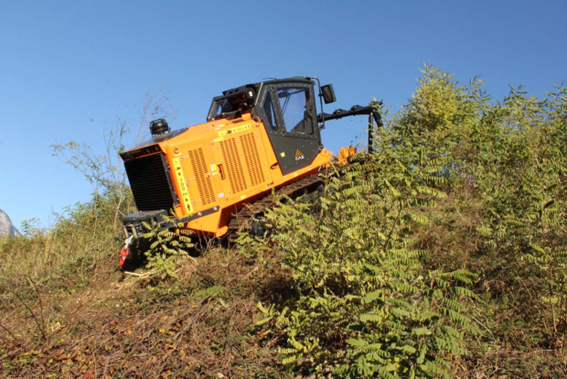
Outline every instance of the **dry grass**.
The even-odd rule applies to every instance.
[[[21,239],[5,242],[1,250],[3,257],[31,246],[20,267],[16,258],[4,260],[0,309],[0,377],[81,377],[88,378],[139,377],[143,378],[172,377],[286,377],[279,364],[276,351],[268,345],[260,346],[255,334],[254,323],[260,316],[256,304],[264,295],[271,279],[254,266],[249,265],[244,257],[235,251],[218,247],[213,248],[197,259],[198,266],[186,259],[178,267],[179,280],[167,283],[126,275],[117,270],[116,254],[119,244],[90,256],[75,269],[72,263],[79,258],[61,259],[59,254],[49,253],[63,248],[61,241],[47,241],[49,236],[32,240]],[[17,275],[9,277],[10,269],[17,271]],[[29,269],[41,264],[41,269]]]

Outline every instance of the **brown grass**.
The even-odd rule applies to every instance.
[[[0,377],[76,377],[93,378],[136,377],[144,378],[203,377],[285,377],[276,352],[268,343],[260,346],[253,323],[261,316],[255,304],[264,298],[272,280],[263,270],[248,264],[246,259],[236,251],[215,247],[197,259],[197,266],[188,259],[179,263],[177,281],[164,283],[148,278],[125,276],[117,270],[116,253],[121,245],[117,244],[105,254],[96,254],[85,267],[75,270],[68,262],[49,261],[44,270],[33,270],[33,276],[24,274],[27,268],[21,267],[11,281],[3,275],[0,310]],[[10,251],[27,246],[28,241],[9,241]],[[4,264],[3,272],[7,273],[15,259]],[[45,249],[45,244],[34,243],[34,249]],[[10,253],[4,248],[3,255]]]

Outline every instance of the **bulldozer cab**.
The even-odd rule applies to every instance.
[[[301,77],[297,77],[281,80],[274,80],[245,86],[223,92],[223,96],[214,98],[208,116],[208,121],[222,118],[235,119],[245,112],[250,112],[261,119],[265,127],[282,172],[285,175],[311,164],[322,147],[317,119],[317,113],[314,89],[314,83],[309,79]]]
[[[264,83],[258,97],[256,106],[252,112],[261,118],[265,126],[280,167],[284,175],[311,164],[321,147],[320,132],[318,127],[313,82],[303,78],[294,80],[276,81]]]

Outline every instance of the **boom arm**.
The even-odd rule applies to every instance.
[[[341,119],[341,118],[349,116],[362,115],[369,115],[368,141],[368,152],[371,153],[373,152],[373,141],[372,132],[375,127],[381,127],[382,125],[381,117],[378,111],[374,108],[370,106],[365,106],[355,105],[349,109],[351,110],[336,109],[332,114],[324,113],[319,114],[317,117],[319,123],[329,120]]]

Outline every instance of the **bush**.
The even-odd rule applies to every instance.
[[[502,353],[506,346],[517,346],[518,352],[551,347],[564,356],[567,321],[566,278],[567,252],[566,183],[567,89],[562,87],[542,101],[513,88],[505,100],[492,105],[477,77],[466,87],[453,82],[452,76],[432,67],[425,67],[419,88],[399,113],[392,115],[382,108],[386,127],[375,132],[375,153],[340,177],[330,176],[316,214],[309,204],[286,202],[267,214],[276,231],[266,245],[256,242],[248,254],[260,256],[263,249],[275,249],[287,269],[291,270],[292,281],[287,288],[292,297],[272,296],[271,302],[258,305],[266,317],[257,323],[266,337],[277,338],[284,363],[294,363],[302,372],[333,372],[342,377],[448,377],[457,371],[452,362],[468,362],[472,365],[491,365],[483,353],[491,349]],[[514,375],[525,375],[534,369],[511,359],[505,364]],[[551,357],[545,359],[551,372],[564,372]],[[486,331],[480,338],[471,338],[480,325]]]

